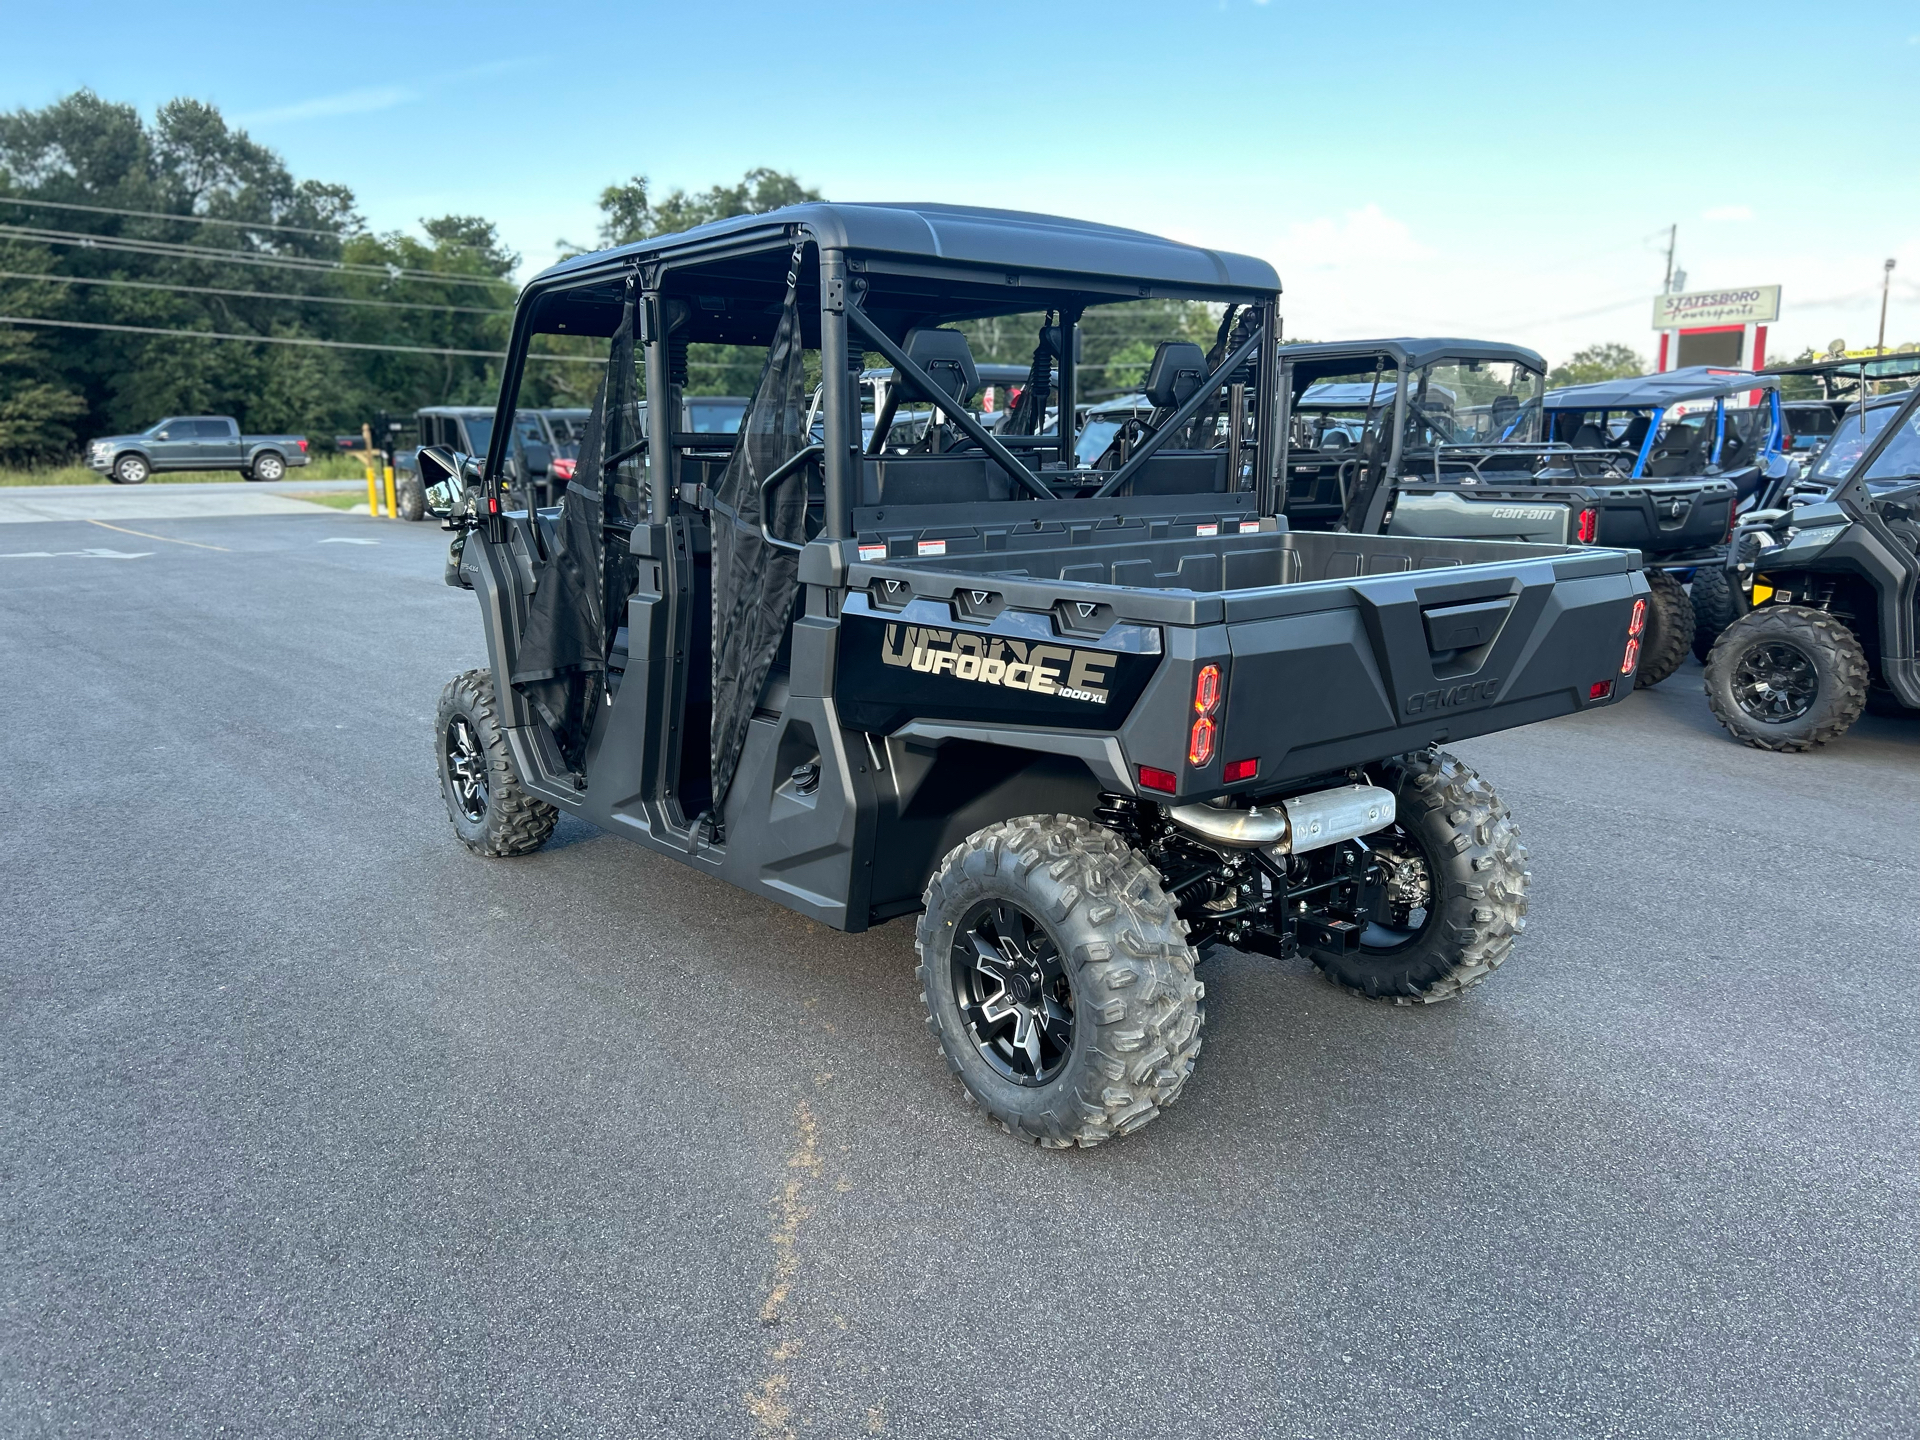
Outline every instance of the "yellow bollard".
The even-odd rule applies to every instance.
[[[370,463],[367,468],[367,488],[368,508],[370,516],[378,516],[380,512],[378,495],[376,487],[374,468]]]
[[[385,496],[387,511],[387,518],[397,518],[397,510],[395,490],[395,475],[394,468],[388,464],[384,469]]]

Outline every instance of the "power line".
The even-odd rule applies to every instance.
[[[328,340],[306,337],[251,335],[195,330],[0,315],[0,323],[32,328],[44,326],[114,332],[174,336],[196,339],[460,357],[506,359],[506,352]],[[529,352],[527,359],[602,365],[609,363],[603,358]]]
[[[320,296],[184,285],[110,278],[72,276],[42,272],[16,272],[0,270],[0,278],[68,284],[97,285],[256,299],[297,301],[327,304],[487,315],[511,315],[512,308],[492,307],[471,307],[344,297]]]
[[[191,258],[295,270],[304,272],[359,274],[386,279],[413,279],[440,283],[491,286],[512,284],[506,280],[419,270],[403,267],[352,263],[303,257],[254,255],[243,252],[151,240],[0,224],[0,235],[35,243],[110,250],[177,258]]]
[[[31,208],[42,208],[160,220],[194,224],[221,226],[253,230],[270,230],[338,240],[348,238],[350,232],[294,226],[278,223],[246,221],[186,213],[158,212],[11,196],[0,196],[0,202]]]

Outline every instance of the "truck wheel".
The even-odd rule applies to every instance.
[[[1713,646],[1706,667],[1706,693],[1712,713],[1736,738],[1753,747],[1777,751],[1803,751],[1843,735],[1859,717],[1867,702],[1870,672],[1862,646],[1850,628],[1823,610],[1791,605],[1766,605],[1735,621]]]
[[[928,884],[915,940],[928,1025],[954,1074],[989,1115],[1010,1132],[1049,1147],[1092,1146],[1142,1127],[1178,1097],[1200,1049],[1203,986],[1194,976],[1196,956],[1155,871],[1116,835],[1082,818],[1053,815],[1016,818],[979,830],[946,856]]]
[[[557,824],[558,809],[525,791],[498,721],[497,699],[489,669],[474,669],[455,678],[443,689],[436,713],[436,761],[449,817],[461,841],[477,854],[498,857],[524,855],[540,848]]]
[[[1696,627],[1694,612],[1685,590],[1670,573],[1662,570],[1647,570],[1645,574],[1651,590],[1649,607],[1635,682],[1636,688],[1648,688],[1669,677],[1684,661]]]
[[[136,485],[145,483],[151,473],[151,466],[145,458],[137,454],[128,454],[120,457],[115,461],[111,474],[112,481],[117,484]]]
[[[1524,929],[1530,878],[1525,851],[1507,809],[1489,784],[1455,757],[1441,750],[1405,754],[1386,762],[1381,782],[1396,793],[1397,824],[1366,839],[1375,856],[1392,866],[1390,923],[1369,922],[1358,951],[1340,956],[1310,953],[1312,961],[1330,981],[1358,994],[1403,1005],[1447,1000],[1480,982],[1509,958],[1515,940]]]
[[[1700,662],[1705,663],[1714,643],[1730,624],[1749,608],[1748,598],[1743,590],[1731,583],[1726,568],[1710,564],[1696,570],[1689,592],[1695,622],[1692,640],[1692,653]]]
[[[272,452],[265,452],[255,458],[246,478],[252,481],[270,483],[284,479],[286,472],[286,465],[282,456]]]
[[[420,521],[426,517],[424,486],[419,476],[412,474],[401,474],[395,480],[395,500],[398,516],[405,521]]]

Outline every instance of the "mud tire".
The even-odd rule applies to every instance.
[[[539,849],[550,836],[558,820],[558,809],[528,792],[519,777],[499,721],[498,701],[489,669],[473,669],[458,676],[444,687],[437,708],[434,736],[436,766],[449,818],[460,840],[474,853],[495,858],[524,855]],[[458,720],[465,720],[485,760],[486,793],[483,812],[476,818],[467,815],[458,797],[448,755],[448,735]]]
[[[1703,565],[1696,571],[1688,592],[1695,622],[1691,648],[1695,658],[1704,665],[1715,642],[1733,621],[1749,611],[1751,605],[1744,591],[1730,582],[1729,574],[1722,565]]]
[[[1711,712],[1735,738],[1752,747],[1779,752],[1805,751],[1846,734],[1867,706],[1871,674],[1863,648],[1850,628],[1827,612],[1809,607],[1769,604],[1735,621],[1714,644],[1706,665],[1705,689]],[[1758,646],[1785,645],[1807,659],[1814,673],[1817,691],[1807,712],[1776,724],[1755,717],[1742,707],[1734,691],[1737,672],[1744,655]]]
[[[1394,950],[1364,948],[1342,957],[1309,952],[1309,957],[1328,980],[1357,994],[1402,1005],[1429,1004],[1457,997],[1504,965],[1526,923],[1530,878],[1525,850],[1507,809],[1490,785],[1450,753],[1432,750],[1402,755],[1385,762],[1379,783],[1395,791],[1398,826],[1416,843],[1426,859],[1432,890],[1429,921],[1415,940]]]
[[[1197,958],[1156,871],[1114,833],[1075,816],[1040,815],[1000,822],[975,833],[945,856],[928,884],[915,941],[927,1024],[950,1068],[976,1102],[1008,1132],[1048,1147],[1092,1146],[1141,1128],[1178,1098],[1201,1047],[1204,986],[1193,976]],[[987,1063],[967,1030],[953,982],[951,956],[959,923],[983,899],[1005,899],[1040,921],[1065,964],[1075,1003],[1072,1047],[1059,1073],[1044,1085],[1023,1085],[1007,1079]]]
[[[1685,590],[1668,571],[1650,569],[1644,572],[1650,587],[1649,607],[1635,682],[1636,688],[1648,688],[1661,682],[1675,672],[1685,659],[1696,629],[1694,610]]]
[[[401,474],[395,478],[395,502],[398,518],[405,521],[416,522],[426,518],[426,500],[423,482],[417,474]]]

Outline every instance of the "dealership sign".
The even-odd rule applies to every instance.
[[[1660,295],[1654,298],[1653,330],[1668,330],[1770,323],[1778,319],[1781,286],[1771,285]]]

